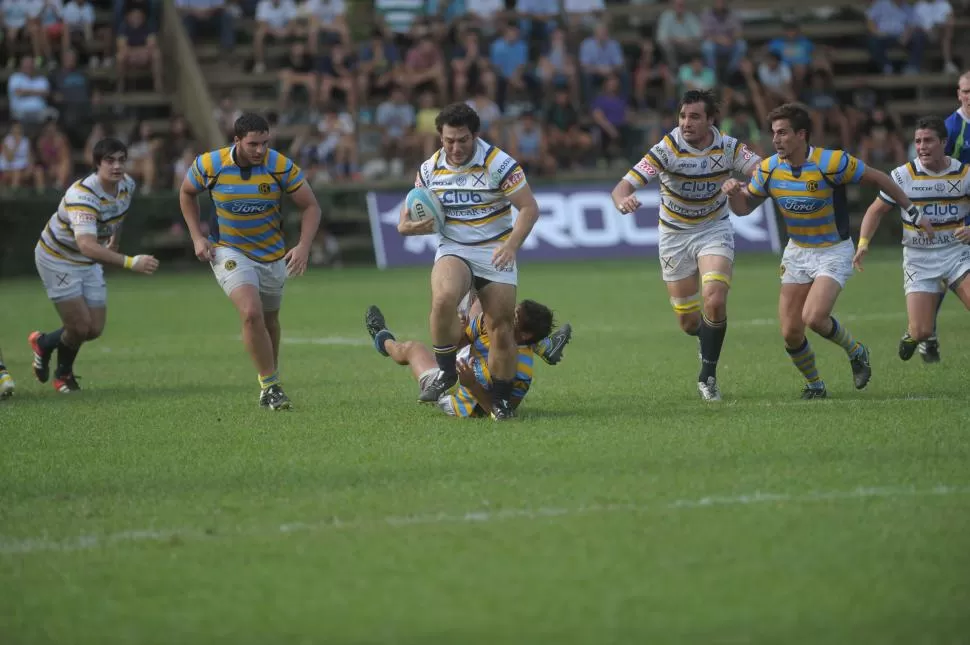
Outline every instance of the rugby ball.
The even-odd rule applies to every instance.
[[[445,216],[443,206],[434,192],[424,187],[415,187],[406,195],[406,206],[409,218],[413,221],[420,221],[430,217],[434,219],[434,231],[439,232],[444,228]]]

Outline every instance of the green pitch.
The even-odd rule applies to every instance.
[[[314,272],[289,284],[284,305],[283,383],[296,408],[287,414],[257,409],[257,379],[238,339],[237,317],[210,275],[204,272],[152,277],[109,274],[109,319],[104,338],[82,349],[76,367],[84,392],[66,397],[32,381],[25,337],[33,328],[52,329],[56,318],[38,280],[2,284],[0,342],[19,387],[15,399],[0,405],[0,642],[8,645],[355,643],[455,644],[806,643],[967,643],[970,630],[970,414],[967,396],[970,317],[952,296],[941,314],[942,364],[901,363],[895,349],[905,324],[898,249],[877,254],[850,283],[835,313],[872,350],[873,380],[866,391],[855,392],[843,351],[812,335],[830,400],[799,402],[802,380],[784,352],[776,322],[778,258],[741,256],[731,294],[727,340],[719,371],[725,402],[705,405],[696,393],[697,344],[678,330],[654,261],[523,266],[521,294],[549,304],[576,329],[563,363],[553,368],[537,361],[536,380],[516,422],[458,421],[418,404],[410,373],[372,350],[362,324],[366,306],[379,304],[397,335],[427,340],[427,270]]]

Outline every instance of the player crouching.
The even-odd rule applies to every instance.
[[[446,394],[437,399],[437,406],[450,416],[463,417],[487,417],[492,404],[492,382],[488,367],[489,340],[485,324],[485,315],[471,310],[472,316],[465,327],[457,362],[459,386],[452,394]],[[554,315],[547,307],[532,300],[524,300],[516,306],[513,332],[518,351],[518,357],[511,401],[512,408],[517,408],[529,390],[532,381],[534,356],[538,353],[547,362],[554,364],[561,360],[562,352],[572,333],[568,324],[551,336]],[[398,341],[388,329],[383,315],[377,307],[373,306],[366,311],[365,324],[378,352],[391,358],[400,365],[408,365],[422,389],[439,374],[437,361],[430,348],[416,341]]]

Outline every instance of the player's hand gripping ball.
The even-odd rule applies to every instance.
[[[406,196],[406,206],[410,221],[422,221],[432,217],[434,224],[433,231],[438,232],[444,228],[445,215],[443,206],[435,193],[429,189],[421,187],[415,187]]]

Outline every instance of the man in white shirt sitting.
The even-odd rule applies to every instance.
[[[10,114],[13,120],[34,124],[39,124],[50,118],[56,118],[59,112],[48,104],[48,98],[50,94],[50,85],[48,80],[45,76],[36,73],[34,58],[26,55],[21,61],[19,71],[14,73],[9,77],[7,85]]]
[[[298,25],[295,20],[297,9],[292,0],[260,0],[257,6],[256,15],[256,26],[253,43],[254,47],[254,63],[253,72],[258,74],[265,72],[265,42],[268,37],[283,41],[292,36],[297,35]]]
[[[952,46],[954,30],[954,12],[949,0],[920,0],[913,5],[913,13],[917,24],[927,35],[931,41],[940,43],[944,62],[944,74],[959,74],[959,68],[954,64],[952,56]]]

